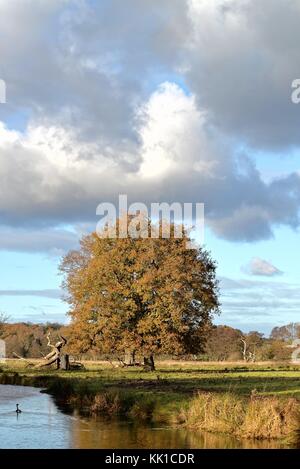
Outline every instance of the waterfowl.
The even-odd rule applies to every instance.
[[[17,414],[22,412],[19,408],[19,404],[16,404],[16,412]]]

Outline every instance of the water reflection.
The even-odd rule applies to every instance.
[[[249,440],[239,441],[230,436],[191,431],[183,429],[156,425],[138,425],[128,421],[110,420],[99,418],[84,418],[76,413],[72,415],[61,412],[55,404],[52,398],[45,394],[41,394],[37,388],[4,385],[0,385],[0,448],[80,448],[84,449],[91,448],[120,448],[174,448],[206,448],[226,449],[237,448],[280,448],[284,445],[276,441],[253,441]],[[15,411],[18,402],[23,412],[18,416]],[[300,447],[300,440],[297,446]]]
[[[96,418],[75,420],[72,424],[72,440],[74,448],[137,448],[182,448],[223,449],[246,448],[280,448],[283,446],[277,441],[239,441],[234,437],[223,435],[219,435],[203,432],[195,432],[177,428],[140,425],[117,420],[114,421]]]

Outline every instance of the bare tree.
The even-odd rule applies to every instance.
[[[50,340],[50,331],[47,336],[47,344],[52,350],[51,352],[44,357],[45,362],[41,362],[34,367],[40,368],[41,367],[48,366],[54,363],[58,364],[57,365],[57,369],[61,368],[60,367],[61,355],[61,349],[67,344],[67,340],[62,336],[60,334],[59,338],[60,340],[53,345]]]
[[[256,352],[257,350],[261,345],[263,341],[263,334],[261,334],[255,331],[251,331],[240,339],[243,345],[242,351],[243,359],[248,362],[250,361],[255,362],[256,360]]]
[[[47,335],[47,344],[52,350],[44,357],[42,362],[35,364],[32,363],[26,360],[25,359],[14,352],[14,355],[18,358],[23,360],[27,362],[29,364],[26,366],[31,366],[34,368],[40,368],[52,365],[52,364],[56,363],[57,369],[61,368],[60,367],[61,361],[61,352],[63,348],[67,343],[67,339],[60,335],[59,336],[59,341],[54,344],[51,344],[50,337],[50,331]],[[68,368],[68,363],[66,367]]]
[[[3,333],[5,324],[10,320],[8,319],[10,319],[8,315],[3,312],[0,312],[0,337]]]
[[[246,338],[241,337],[243,338],[240,339],[243,345],[242,353],[244,361],[248,361],[247,352],[247,343],[245,339]]]

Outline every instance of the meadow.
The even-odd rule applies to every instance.
[[[26,368],[23,361],[7,360],[0,374],[0,384],[12,384],[29,385],[41,387],[54,396],[60,406],[80,409],[81,413],[115,415],[153,422],[158,421],[216,432],[233,433],[242,438],[282,438],[300,430],[300,366],[283,363],[265,362],[250,364],[242,362],[230,362],[156,361],[156,372],[146,372],[137,367],[118,368],[107,362],[84,362],[85,369],[70,371]]]

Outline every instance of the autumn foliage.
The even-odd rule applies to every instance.
[[[156,353],[169,353],[176,355],[187,353],[199,353],[203,348],[213,315],[218,312],[218,287],[215,272],[217,267],[208,252],[202,248],[194,249],[187,249],[188,236],[185,232],[182,238],[174,238],[174,225],[171,225],[171,238],[100,238],[94,233],[83,238],[79,250],[70,252],[63,260],[60,268],[64,275],[64,287],[68,293],[71,321],[69,341],[72,353],[84,353],[95,349],[98,353],[121,354],[126,350],[144,356],[150,356]]]

